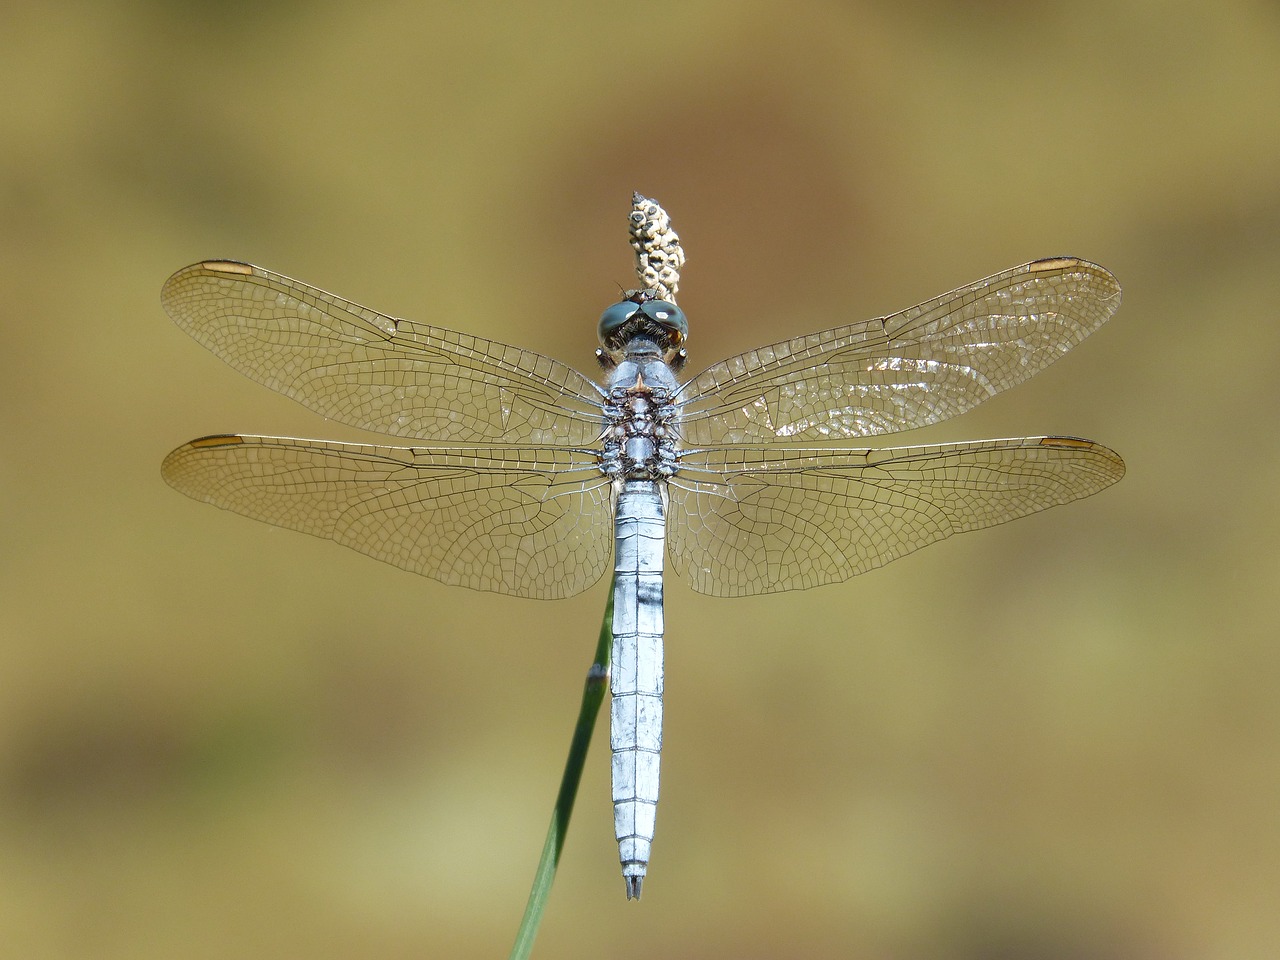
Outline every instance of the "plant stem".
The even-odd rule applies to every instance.
[[[587,673],[580,709],[557,798],[525,911],[510,956],[511,960],[525,960],[530,954],[544,911],[562,851],[596,719],[607,690],[612,639],[613,590],[611,586],[602,621],[594,660]]]

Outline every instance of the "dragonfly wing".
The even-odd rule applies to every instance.
[[[682,387],[682,436],[689,445],[843,439],[871,436],[929,425],[953,417],[1042,370],[1102,325],[1119,308],[1119,282],[1104,268],[1075,258],[1032,261],[895,314],[762,347],[712,366]]]
[[[162,290],[162,305],[179,326],[238,371],[330,418],[368,430],[400,437],[443,441],[586,445],[595,441],[601,429],[601,389],[577,371],[546,356],[439,327],[392,318],[262,268],[232,261],[207,261],[186,267],[169,278]]]
[[[954,534],[984,528],[1094,494],[1123,477],[1124,463],[1113,451],[1087,440],[1051,436],[875,450],[718,448],[687,454],[670,487],[669,553],[674,567],[698,592],[719,596],[743,596],[805,588],[845,580]]]
[[[612,552],[610,489],[591,452],[556,447],[404,448],[270,437],[219,436],[195,440],[171,452],[162,465],[163,479],[187,496],[260,520],[335,541],[383,561],[446,583],[522,597],[561,598],[583,591],[601,578]]]

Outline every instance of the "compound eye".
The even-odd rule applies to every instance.
[[[673,303],[662,300],[650,300],[640,306],[647,317],[660,325],[671,334],[674,343],[679,344],[687,338],[688,332],[688,324],[682,310]]]
[[[641,307],[631,300],[626,300],[613,304],[602,313],[599,323],[598,333],[600,342],[604,343],[633,316]]]

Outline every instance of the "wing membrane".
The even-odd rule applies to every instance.
[[[682,436],[691,445],[842,439],[872,436],[928,425],[953,417],[1042,370],[1102,325],[1120,305],[1120,286],[1104,268],[1075,258],[1032,261],[895,314],[762,347],[712,366],[683,387]]]
[[[848,579],[954,534],[984,528],[1093,494],[1122,478],[1125,466],[1118,455],[1097,443],[1071,438],[1025,438],[876,450],[767,449],[752,447],[716,448],[685,455],[680,473],[670,482],[669,554],[673,567],[700,593],[730,597],[802,589]]]
[[[448,441],[583,445],[593,443],[600,433],[600,389],[569,366],[539,354],[430,325],[397,320],[262,268],[230,261],[206,261],[179,270],[163,285],[162,304],[175,322],[198,341],[243,374],[334,420],[397,437]]]
[[[597,469],[592,452],[553,447],[403,448],[269,437],[225,436],[195,440],[171,452],[161,467],[165,481],[186,495],[265,522],[330,539],[375,558],[449,584],[529,598],[561,598],[583,591],[601,578],[613,549],[609,484]]]

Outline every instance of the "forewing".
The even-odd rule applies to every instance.
[[[1034,261],[961,288],[899,313],[766,346],[715,364],[682,388],[682,436],[689,445],[842,439],[872,436],[928,425],[953,417],[1042,370],[1102,325],[1120,304],[1120,286],[1103,267],[1073,258]]]
[[[720,448],[696,452],[684,458],[681,472],[670,481],[669,555],[673,566],[700,593],[730,597],[800,589],[846,580],[954,534],[984,528],[1094,494],[1123,477],[1124,465],[1118,454],[1098,444],[1074,438],[1052,437],[1001,440],[875,450]]]
[[[270,437],[216,436],[193,441],[169,453],[162,466],[163,479],[186,495],[262,521],[336,541],[375,558],[446,583],[522,597],[559,598],[579,593],[601,578],[611,554],[611,511],[608,481],[598,472],[592,452],[560,448],[404,448]]]
[[[600,435],[600,388],[568,366],[542,355],[439,327],[392,318],[256,266],[229,261],[207,261],[181,269],[166,282],[161,293],[164,308],[180,327],[238,371],[330,418],[368,430],[399,437],[451,442],[489,442],[588,445]]]

